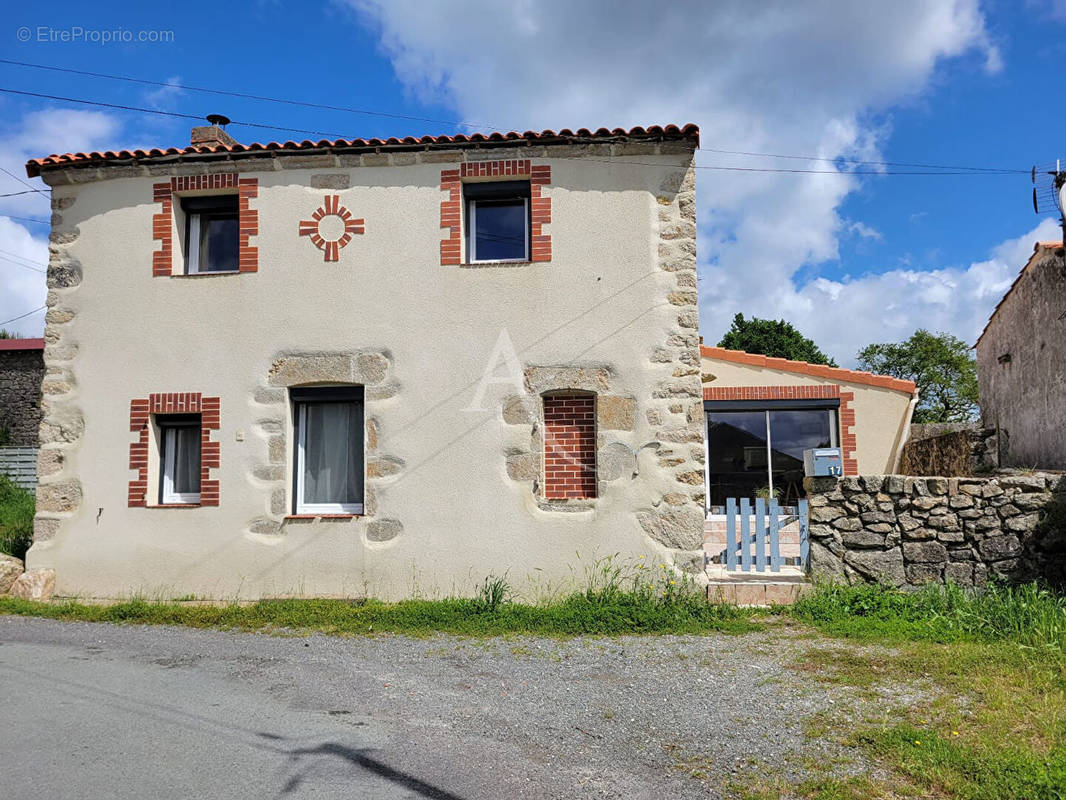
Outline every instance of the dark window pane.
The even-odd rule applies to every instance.
[[[478,261],[488,260],[527,259],[526,234],[527,217],[525,204],[521,199],[510,201],[476,201],[475,226],[475,256]]]
[[[708,424],[708,441],[709,505],[724,505],[726,498],[755,497],[755,491],[768,485],[766,438],[766,417],[764,411],[744,411],[740,412],[712,412],[707,414]]]
[[[802,485],[804,474],[803,451],[811,448],[831,446],[830,420],[836,415],[825,409],[770,411],[770,420],[772,449],[772,462],[775,490],[786,503],[804,496]]]
[[[174,428],[175,456],[173,482],[173,491],[178,494],[195,494],[200,492],[201,466],[201,433],[199,427],[184,426]]]
[[[201,228],[200,271],[237,271],[239,266],[238,254],[239,232],[238,218],[234,216],[212,216],[204,215],[201,220]]]
[[[363,437],[361,408],[359,404],[347,402],[307,403],[305,419],[306,428],[304,443],[304,485],[303,502],[307,504],[360,504],[363,499]]]

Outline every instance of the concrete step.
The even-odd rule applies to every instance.
[[[792,566],[783,566],[779,573],[765,573],[728,571],[719,565],[710,564],[707,569],[709,580],[707,596],[710,601],[731,604],[743,607],[765,607],[779,605],[791,605],[812,588],[805,570]]]

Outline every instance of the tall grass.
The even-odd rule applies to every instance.
[[[993,583],[984,589],[975,591],[953,586],[927,586],[917,591],[906,592],[877,585],[844,586],[835,584],[823,585],[799,601],[791,610],[795,616],[833,634],[849,636],[949,641],[1008,641],[1030,648],[1066,654],[1066,596],[1034,583],[1015,585]]]
[[[35,511],[35,500],[34,495],[18,486],[5,475],[0,474],[0,552],[22,559],[32,542],[33,534],[33,519]]]

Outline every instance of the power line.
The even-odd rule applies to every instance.
[[[46,306],[42,306],[33,310],[5,321],[0,322],[0,327],[6,325],[24,318],[43,310],[47,307]]]
[[[495,131],[504,129],[484,124],[450,120],[445,120],[371,110],[302,101],[244,93],[235,91],[175,84],[167,82],[94,72],[4,59],[0,59],[0,63],[25,67],[147,85],[240,98],[325,110],[337,111],[362,115],[457,126],[476,127]]]
[[[757,167],[741,167],[717,165],[693,165],[695,169],[735,172],[792,174],[863,175],[879,176],[901,175],[925,175],[948,176],[973,175],[1010,175],[1015,173],[994,171],[990,172],[973,171],[977,168],[956,168],[964,171],[938,171],[824,170]],[[0,93],[5,93],[143,113],[201,121],[200,116],[190,114],[82,99],[59,96],[0,87]],[[234,121],[230,124],[281,131],[305,133],[328,137],[345,138],[342,134],[270,125],[262,123]],[[663,165],[654,163],[586,158],[584,162],[594,162],[659,167]],[[3,197],[29,193],[21,192],[0,196]]]
[[[51,224],[50,220],[37,219],[12,215],[0,212],[0,217],[5,217],[9,219],[35,223],[49,225]]]
[[[0,249],[0,254],[5,254],[10,257],[15,258],[25,263],[39,267],[46,267],[47,265],[36,262],[31,259],[14,252]]]
[[[0,165],[0,170],[21,184],[38,193],[48,198],[47,192],[43,191],[29,183]]]
[[[25,269],[34,271],[42,274],[46,274],[46,269],[43,269],[18,262],[13,259],[0,255],[0,260],[7,262],[15,266],[21,267]]]
[[[34,193],[39,190],[27,190],[23,191],[0,194],[0,198],[11,197],[29,194]]]
[[[836,158],[790,155],[718,149],[700,146],[701,150],[714,153],[757,157],[815,161],[833,163],[842,162],[854,164],[877,166],[891,166],[917,168],[945,170],[960,170],[980,172],[1003,173],[1016,174],[1014,173],[1029,174],[1030,170],[1006,168],[977,167],[916,163],[862,160],[840,156]]]
[[[203,121],[203,116],[190,114],[111,103],[59,96],[0,87],[0,92],[10,94],[48,99],[72,103],[171,117]],[[344,134],[278,126],[266,124],[233,120],[230,124],[287,132],[303,133],[327,137],[344,138]]]

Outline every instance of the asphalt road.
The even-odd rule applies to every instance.
[[[22,800],[73,798],[436,798],[712,798],[758,759],[787,774],[800,760],[802,719],[824,705],[822,690],[803,686],[789,665],[789,644],[760,635],[571,640],[513,639],[287,637],[158,627],[112,626],[0,616],[0,797]]]

